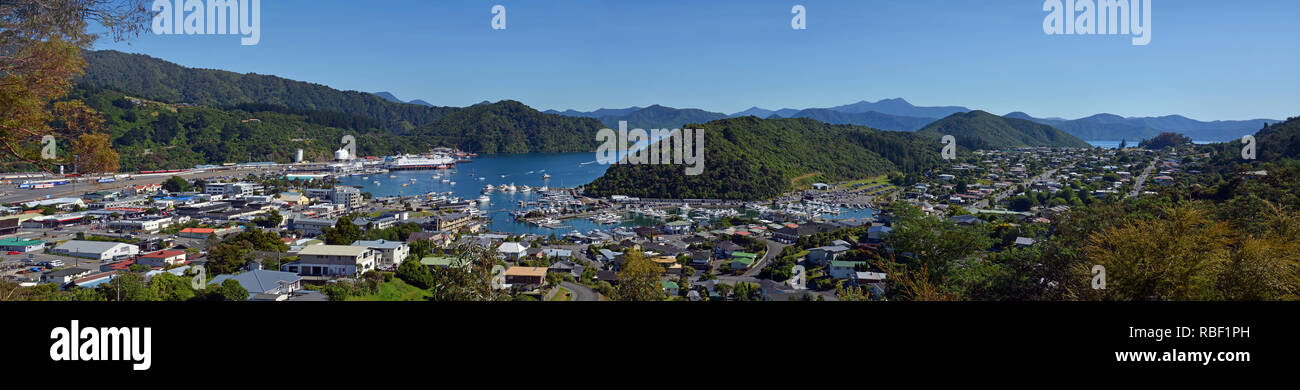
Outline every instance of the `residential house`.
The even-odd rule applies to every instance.
[[[840,256],[846,253],[849,249],[847,246],[835,245],[833,246],[827,246],[810,249],[808,254],[806,257],[806,261],[815,266],[821,266],[833,261],[838,260]]]
[[[505,274],[505,283],[510,285],[514,288],[518,288],[522,290],[533,291],[545,286],[545,277],[548,269],[543,267],[529,267],[513,266],[506,270]]]
[[[683,220],[677,220],[679,221],[674,221],[664,224],[662,228],[664,233],[669,234],[686,234],[690,232],[693,224],[689,221]]]
[[[960,225],[974,225],[979,224],[984,222],[974,215],[959,215],[957,216],[953,216],[946,219],[950,222]]]
[[[436,247],[448,247],[453,241],[454,235],[448,232],[443,232],[414,232],[409,235],[407,239],[408,244],[420,241],[432,241]]]
[[[856,272],[857,272],[856,267],[866,263],[864,262],[842,261],[831,261],[827,271],[830,276],[835,279],[849,279],[854,277]]]
[[[523,258],[528,248],[526,243],[516,242],[504,242],[498,247],[498,251],[508,260],[518,260]]]
[[[352,243],[353,246],[363,246],[380,252],[380,265],[399,265],[410,254],[410,248],[406,243],[399,241],[389,241],[381,239],[379,240],[359,240]]]
[[[892,228],[888,226],[873,226],[868,229],[868,240],[877,241],[881,241],[885,239],[888,235],[892,233]]]
[[[706,250],[690,251],[691,258],[689,265],[697,269],[709,269],[712,265],[713,253]]]
[[[337,223],[337,219],[329,218],[318,218],[296,217],[290,220],[289,229],[302,231],[304,235],[310,236],[314,236],[322,234],[324,228],[332,227]]]
[[[276,301],[283,300],[294,292],[302,289],[301,278],[297,273],[256,269],[235,275],[223,274],[211,279],[207,285],[219,285],[227,279],[235,280],[249,293],[248,300],[267,300]]]
[[[661,283],[663,291],[669,296],[675,296],[679,295],[679,286],[676,282],[669,280],[663,280]]]
[[[469,225],[473,220],[471,215],[467,213],[448,213],[436,216],[434,222],[434,229],[440,231],[457,231]]]
[[[745,270],[750,268],[756,261],[756,254],[738,251],[731,253],[731,260],[729,264],[732,270]]]
[[[745,251],[745,248],[731,241],[724,241],[715,245],[715,253],[717,257],[722,258],[729,258],[733,252]]]
[[[312,245],[304,248],[298,254],[300,260],[280,266],[282,271],[293,272],[303,276],[350,277],[356,277],[367,271],[375,269],[379,255],[377,251],[366,247],[358,246],[328,245]]]
[[[165,268],[182,264],[186,261],[187,255],[185,251],[175,250],[162,250],[140,256],[135,262],[141,264],[151,267],[160,267]]]
[[[66,268],[64,269],[47,272],[41,276],[40,281],[42,283],[52,283],[61,286],[65,285],[75,280],[92,274],[95,270],[84,268]]]
[[[456,257],[446,256],[429,256],[421,259],[419,262],[427,267],[433,267],[446,268],[455,266],[456,267],[463,267],[468,266],[469,262]]]

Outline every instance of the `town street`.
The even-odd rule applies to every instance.
[[[766,255],[761,259],[744,274],[745,276],[752,277],[756,277],[766,265],[770,263],[788,244],[784,244],[769,240],[764,240],[766,247]]]
[[[996,203],[1001,201],[1012,194],[1015,188],[1020,187],[1027,187],[1040,180],[1047,180],[1053,177],[1057,171],[1062,168],[1056,168],[1058,169],[1053,169],[1031,178],[1026,179],[1017,185],[1018,186],[1009,187],[995,194],[992,199],[992,203]],[[987,199],[974,203],[974,207],[982,209],[988,208],[990,203],[989,199]],[[1074,163],[1064,168],[1065,169],[1070,169],[1074,167]]]
[[[560,282],[560,287],[567,289],[573,293],[573,297],[572,301],[598,301],[598,293],[588,287],[570,282]]]
[[[1133,197],[1139,195],[1141,192],[1145,182],[1155,167],[1160,158],[1158,154],[1144,170],[1142,174],[1135,180],[1133,191],[1125,197]]]

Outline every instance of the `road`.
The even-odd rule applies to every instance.
[[[1154,160],[1145,168],[1143,172],[1135,181],[1133,191],[1125,197],[1133,197],[1140,194],[1145,182],[1155,167],[1160,157],[1158,154]]]
[[[804,265],[796,265],[794,268],[791,279],[788,281],[791,287],[796,290],[803,290],[807,289],[806,284],[806,271]]]
[[[761,259],[744,274],[744,276],[752,277],[756,277],[766,265],[771,263],[771,261],[789,244],[784,244],[769,240],[764,240],[766,247],[766,251],[765,256]]]
[[[112,183],[82,182],[42,189],[17,189],[18,183],[2,184],[3,188],[0,192],[0,204],[4,204],[42,199],[48,196],[52,198],[68,196],[76,196],[86,192],[105,190],[118,190],[134,185],[160,184],[174,175],[164,175],[140,177],[133,173],[133,179],[121,179]],[[196,173],[176,174],[189,180],[200,179],[209,179],[219,177],[242,178],[251,173],[264,174],[274,172],[282,172],[284,167],[276,167],[267,168],[209,171],[203,171]]]
[[[1009,187],[1000,192],[993,194],[992,203],[997,203],[1010,196],[1016,187],[1023,186],[1027,187],[1040,180],[1047,180],[1054,176],[1056,172],[1063,168],[1055,168],[1031,178],[1026,179],[1017,186]],[[990,202],[988,198],[975,203],[973,207],[983,209],[990,208]],[[1063,169],[1073,168],[1074,164],[1071,164]]]
[[[598,301],[598,293],[589,287],[570,282],[561,282],[560,287],[567,289],[573,293],[573,301]]]

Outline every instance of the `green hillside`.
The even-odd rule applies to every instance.
[[[597,119],[547,114],[535,110],[517,101],[505,100],[496,103],[475,105],[460,110],[412,131],[413,138],[425,144],[457,147],[463,150],[478,153],[514,153],[594,151],[597,145],[595,135],[603,126]]]
[[[189,68],[149,56],[111,51],[88,51],[83,54],[88,63],[81,81],[89,84],[112,87],[125,93],[171,103],[185,103],[197,105],[233,105],[243,103],[269,103],[299,109],[331,111],[373,119],[386,129],[396,132],[402,132],[438,119],[458,109],[453,107],[428,107],[420,105],[389,102],[378,96],[364,92],[336,90],[323,85],[258,74],[243,74],[219,70]]]
[[[975,111],[954,114],[927,125],[917,133],[938,137],[945,135],[953,135],[960,146],[972,149],[989,149],[1019,147],[1091,147],[1085,141],[1055,128],[1027,120],[1001,117],[982,111]]]
[[[646,130],[655,129],[675,129],[691,123],[702,123],[719,119],[726,118],[726,114],[705,111],[698,109],[679,109],[657,105],[653,105],[624,115],[615,115],[600,117],[601,122],[606,126],[612,129],[617,129],[619,120],[627,121],[629,128],[641,128]]]
[[[341,137],[347,133],[356,137],[358,154],[369,155],[426,151],[430,145],[411,142],[410,137],[396,136],[381,128],[374,120],[333,112],[293,109],[287,107],[267,104],[245,104],[227,107],[188,106],[164,103],[127,95],[113,90],[82,85],[74,89],[65,99],[80,100],[103,114],[114,149],[120,154],[121,169],[125,171],[188,168],[201,164],[218,164],[230,162],[265,161],[290,162],[296,150],[302,148],[308,160],[328,160],[340,146]]]
[[[739,117],[714,121],[701,125],[705,132],[705,160],[703,173],[695,176],[686,176],[683,165],[612,165],[607,172],[586,187],[587,193],[601,196],[618,194],[641,197],[664,198],[710,198],[756,200],[773,198],[793,188],[791,179],[811,174],[811,179],[828,182],[869,177],[896,171],[917,172],[939,165],[939,157],[936,140],[908,133],[888,132],[852,125],[832,125],[808,119],[759,119],[755,117]]]

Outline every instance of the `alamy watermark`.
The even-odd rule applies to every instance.
[[[196,0],[154,0],[151,10],[157,13],[152,20],[152,32],[158,35],[241,35],[241,45],[257,45],[260,41],[260,0]]]
[[[1152,32],[1152,11],[1151,0],[1076,0],[1045,0],[1041,9],[1048,12],[1042,24],[1045,35],[1133,35],[1132,45],[1141,46],[1150,44]]]
[[[627,121],[619,121],[619,128],[617,132],[606,127],[597,132],[596,139],[602,143],[596,150],[596,162],[603,164],[632,164],[689,165],[685,169],[685,174],[692,176],[701,174],[704,167],[704,133],[702,129],[653,129],[648,132],[640,128],[628,129]]]

